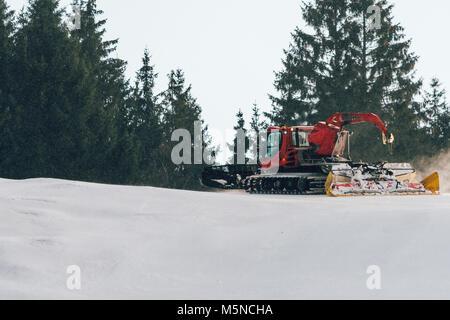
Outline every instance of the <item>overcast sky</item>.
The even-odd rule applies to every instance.
[[[98,0],[99,8],[105,12],[104,17],[108,18],[107,31],[107,38],[120,38],[118,56],[128,61],[128,74],[131,78],[139,67],[144,48],[149,47],[159,76],[157,90],[163,90],[167,83],[166,76],[171,69],[182,68],[185,72],[187,80],[193,87],[193,93],[204,110],[204,118],[210,127],[223,131],[234,126],[237,109],[241,107],[249,119],[252,105],[255,101],[265,110],[270,110],[270,102],[267,95],[273,91],[274,71],[280,69],[283,50],[290,43],[290,34],[297,25],[301,25],[300,0],[228,0],[224,1],[210,0]],[[448,91],[450,83],[450,67],[448,33],[450,29],[450,0],[394,0],[394,16],[405,28],[407,36],[413,39],[412,49],[421,57],[418,67],[418,75],[428,82],[433,76],[437,76],[444,84]],[[6,0],[13,9],[18,10],[28,2],[25,0]],[[71,0],[60,3],[69,4]]]

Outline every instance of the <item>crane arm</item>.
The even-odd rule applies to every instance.
[[[347,125],[352,124],[364,122],[369,122],[374,124],[381,132],[387,136],[389,133],[387,128],[378,116],[372,113],[337,113],[329,118],[326,123],[342,128]]]
[[[342,131],[346,125],[364,122],[368,122],[374,124],[382,133],[382,140],[384,145],[389,144],[390,153],[392,152],[394,140],[394,136],[390,134],[387,128],[377,115],[370,113],[336,113],[326,121],[317,123],[312,131],[309,135],[309,141],[311,146],[314,146],[316,154],[323,155],[332,155],[336,146],[338,136],[338,132]]]

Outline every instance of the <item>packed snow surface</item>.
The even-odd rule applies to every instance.
[[[113,186],[47,179],[35,179],[23,181],[0,180],[0,298],[7,299],[296,299],[322,298],[327,299],[450,298],[450,195],[432,196],[330,198],[324,196],[286,196],[250,195],[238,192],[225,193],[176,191],[144,187]],[[81,271],[81,290],[69,290],[66,284],[68,277],[67,266],[78,265]],[[381,271],[381,290],[368,290],[366,283],[368,278],[367,269],[373,265],[379,266]]]

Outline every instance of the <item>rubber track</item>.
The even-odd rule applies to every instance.
[[[247,193],[254,194],[273,194],[290,195],[313,194],[325,194],[325,187],[326,177],[261,177],[252,177],[245,179],[243,186]]]

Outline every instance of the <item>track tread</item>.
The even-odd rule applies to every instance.
[[[245,180],[244,185],[244,189],[251,194],[265,194],[288,195],[315,194],[325,194],[325,187],[326,177],[292,177],[266,176],[268,177],[261,176],[256,177],[250,177]]]

